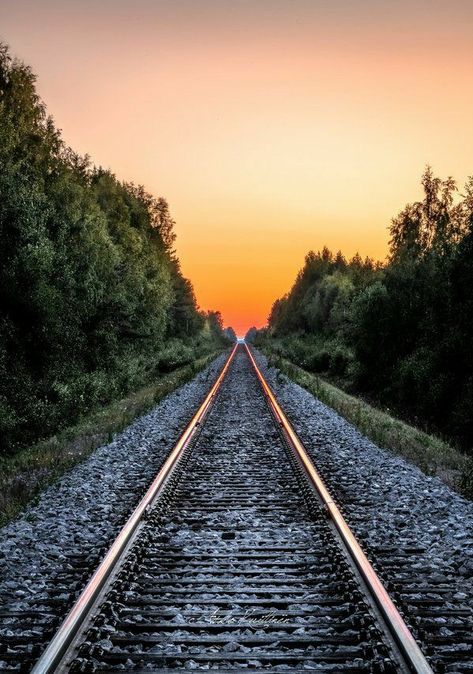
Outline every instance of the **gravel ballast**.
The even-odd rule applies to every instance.
[[[347,519],[392,595],[406,610],[406,620],[421,634],[423,618],[408,608],[420,591],[432,602],[447,602],[452,612],[448,618],[439,610],[438,623],[447,640],[451,629],[473,611],[473,504],[452,491],[437,478],[426,476],[417,468],[391,452],[376,446],[339,415],[273,368],[268,368],[266,358],[255,351],[257,362]],[[71,605],[93,569],[145,491],[184,427],[211,386],[226,357],[221,356],[189,383],[169,395],[149,413],[139,418],[109,444],[98,449],[93,455],[70,471],[56,484],[45,491],[37,504],[29,507],[19,519],[0,530],[0,603],[3,610],[20,612],[37,611],[46,616],[43,621],[26,622],[18,629],[16,620],[0,622],[0,637],[17,648],[33,649],[51,635],[64,613],[64,603]],[[465,630],[465,644],[456,644],[456,652],[471,650],[472,631]],[[455,611],[464,612],[457,619]],[[448,655],[446,646],[441,654]]]

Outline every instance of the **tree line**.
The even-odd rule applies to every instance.
[[[274,303],[268,321],[267,330],[250,332],[250,339],[270,339],[274,347],[305,369],[330,376],[346,388],[394,410],[408,420],[456,440],[461,447],[472,450],[473,439],[473,177],[468,180],[460,195],[453,178],[439,179],[428,166],[422,177],[423,199],[408,205],[391,221],[389,258],[382,264],[358,255],[347,261],[341,252],[334,254],[326,248],[316,253],[310,252],[289,293]]]
[[[93,166],[88,157],[82,157],[66,146],[35,89],[35,76],[29,67],[11,57],[8,46],[0,45],[0,454],[11,453],[21,446],[53,433],[77,420],[81,415],[138,387],[165,371],[193,360],[196,356],[213,350],[227,340],[219,313],[199,311],[191,282],[183,277],[174,249],[174,224],[166,199],[153,197],[141,186],[119,181],[112,172]]]

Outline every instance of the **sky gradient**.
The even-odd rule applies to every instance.
[[[112,169],[119,178],[144,184],[150,192],[167,198],[176,223],[177,249],[185,275],[192,279],[201,308],[221,309],[225,321],[242,334],[251,325],[263,326],[273,300],[289,289],[307,251],[327,245],[350,256],[356,252],[382,259],[386,256],[389,220],[409,201],[420,197],[419,178],[427,162],[441,176],[453,175],[461,186],[473,170],[473,5],[472,1],[268,0],[3,0],[0,4],[0,39],[10,44],[12,52],[30,64],[38,76],[38,90],[66,140],[77,152],[90,154],[95,163]]]

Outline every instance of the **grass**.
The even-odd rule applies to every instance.
[[[198,359],[191,364],[177,369],[163,376],[157,381],[142,388],[123,399],[114,402],[91,414],[72,427],[66,429],[55,436],[39,442],[18,452],[13,457],[0,457],[0,526],[15,518],[23,508],[37,496],[41,490],[55,481],[69,469],[91,454],[94,449],[110,441],[114,434],[125,428],[138,416],[143,414],[168,394],[192,378],[212,360],[217,356],[218,351]]]
[[[402,421],[354,396],[347,393],[316,375],[310,373],[271,351],[270,347],[262,347],[269,358],[269,362],[324,403],[335,410],[352,424],[362,433],[377,444],[393,451],[421,469],[425,474],[438,477],[451,488],[468,498],[473,499],[473,462],[470,458],[440,438],[429,434]]]

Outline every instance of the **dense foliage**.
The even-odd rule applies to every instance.
[[[212,349],[224,339],[220,314],[198,312],[191,282],[183,277],[173,250],[173,222],[165,199],[155,199],[141,187],[119,182],[112,173],[91,166],[88,159],[77,155],[63,143],[35,90],[35,78],[29,67],[11,59],[7,47],[0,45],[0,420],[1,453],[54,432],[91,409],[121,395],[157,376],[159,372],[190,361],[198,352]]]
[[[390,259],[383,265],[356,256],[347,262],[341,253],[334,255],[326,249],[319,253],[309,253],[292,289],[285,297],[276,301],[269,316],[268,337],[288,356],[311,371],[329,374],[351,388],[395,409],[410,420],[456,439],[465,447],[471,448],[473,444],[473,263],[473,178],[468,181],[461,196],[457,196],[455,182],[450,178],[441,181],[428,167],[422,178],[424,197],[421,201],[408,205],[391,223]]]

